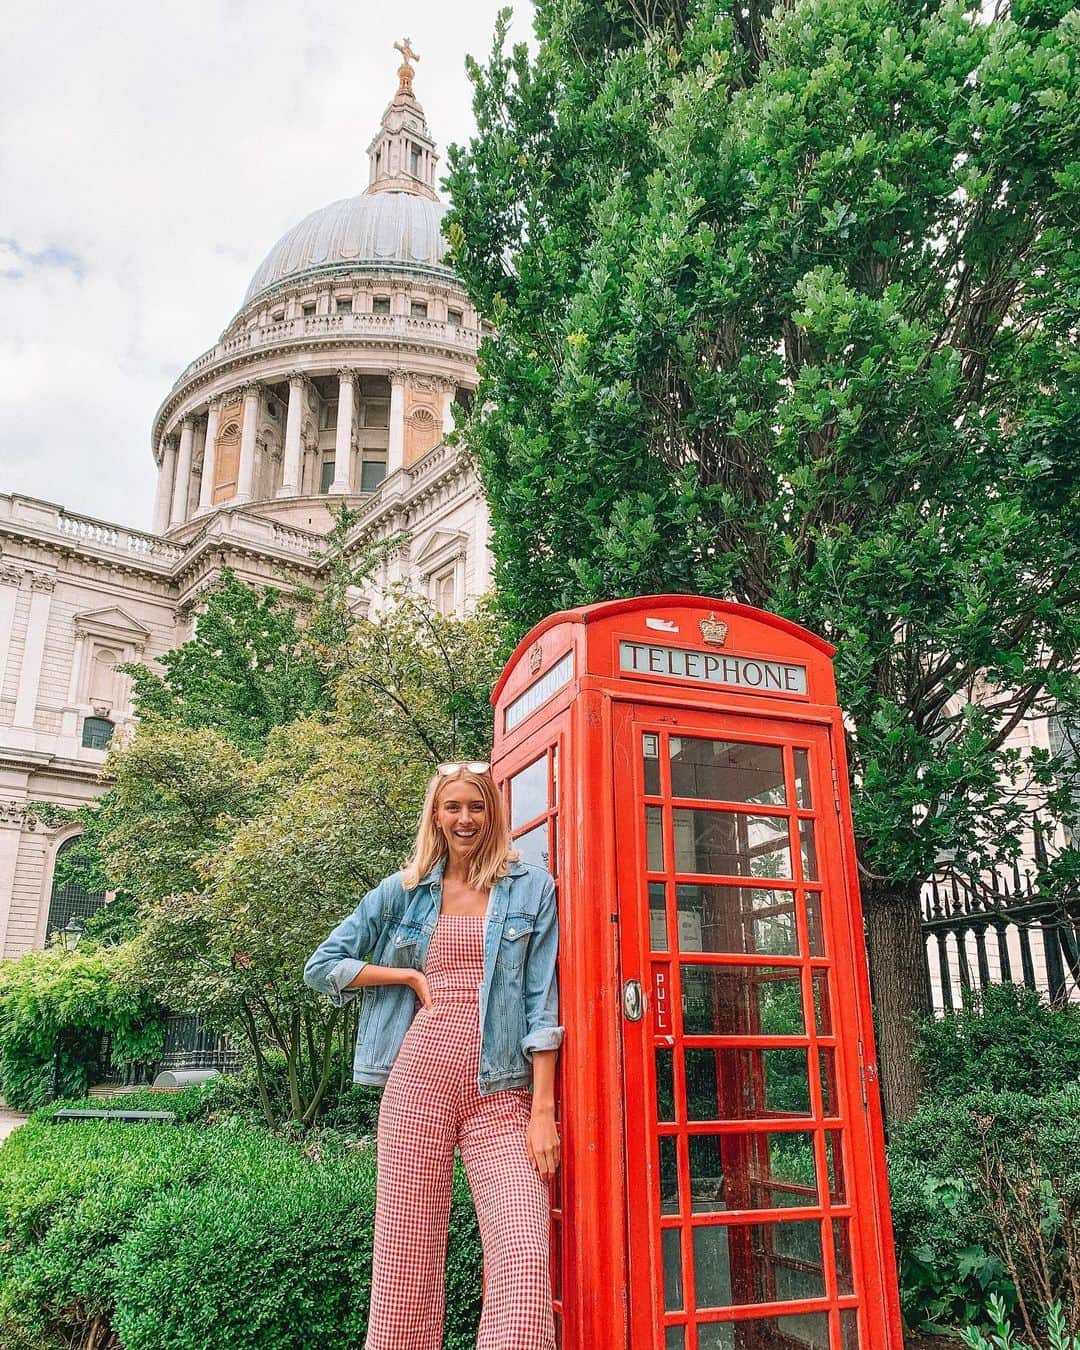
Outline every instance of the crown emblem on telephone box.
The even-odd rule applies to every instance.
[[[716,618],[715,611],[707,617],[700,620],[699,625],[703,640],[708,644],[720,646],[724,644],[728,636],[729,626],[727,622]]]
[[[530,674],[536,674],[542,665],[543,654],[543,650],[540,643],[536,643],[530,650],[529,655],[529,668]]]

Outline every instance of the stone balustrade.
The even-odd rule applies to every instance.
[[[398,315],[376,315],[369,312],[312,316],[268,323],[228,338],[197,358],[186,367],[173,387],[180,387],[192,376],[219,362],[243,354],[284,343],[302,343],[313,338],[332,336],[345,339],[351,336],[391,339],[405,344],[435,342],[467,354],[475,354],[481,338],[481,330],[452,324],[446,321]]]
[[[0,494],[0,526],[5,521],[42,532],[77,540],[86,545],[116,554],[122,554],[171,565],[183,557],[183,549],[154,535],[116,525],[72,512],[54,504],[15,494]]]

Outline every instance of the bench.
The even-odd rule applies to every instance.
[[[111,1120],[140,1123],[145,1122],[155,1122],[175,1124],[177,1119],[175,1112],[165,1111],[124,1110],[62,1109],[55,1112],[51,1119],[54,1124],[64,1121]]]

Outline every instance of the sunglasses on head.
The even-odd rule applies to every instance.
[[[445,777],[463,770],[475,774],[487,773],[490,768],[489,762],[481,761],[470,761],[466,762],[441,762],[437,767],[437,773]]]

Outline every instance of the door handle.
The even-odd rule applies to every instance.
[[[639,1021],[642,1017],[646,1006],[641,984],[638,980],[627,980],[623,988],[623,1008],[625,1018],[630,1021]]]

